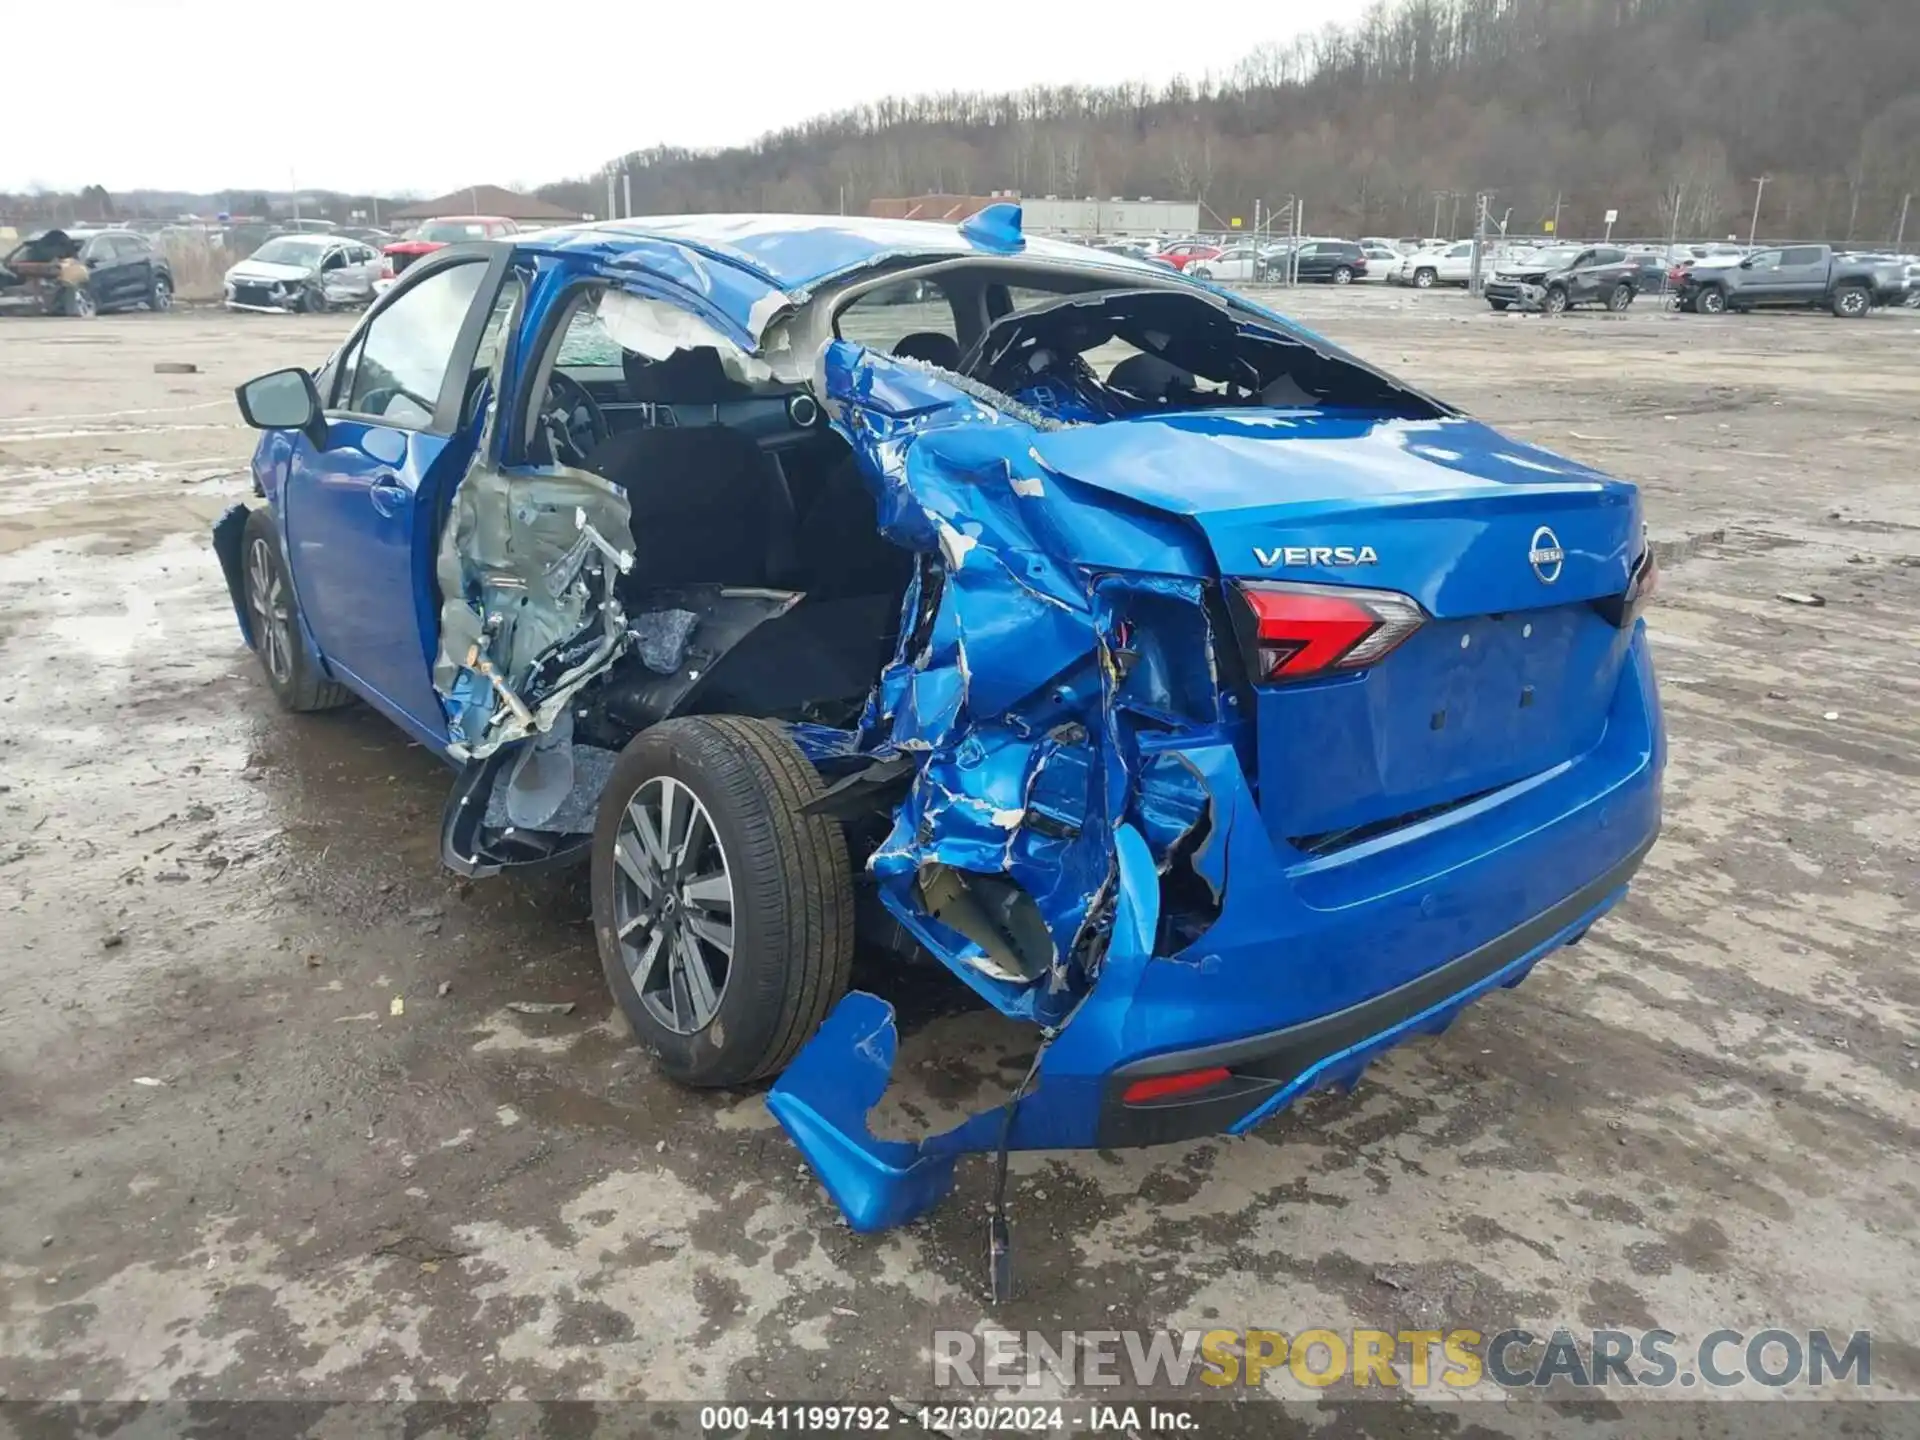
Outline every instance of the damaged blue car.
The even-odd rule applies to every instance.
[[[670,216],[564,228],[443,250],[411,267],[323,366],[267,374],[240,387],[260,503],[228,512],[214,532],[243,632],[282,705],[302,712],[361,698],[457,768],[440,836],[445,863],[468,876],[584,862],[606,979],[636,1034],[680,1082],[727,1087],[777,1075],[768,1102],[856,1230],[905,1223],[942,1198],[963,1155],[1058,1148],[1138,1146],[1251,1128],[1313,1088],[1351,1083],[1372,1059],[1575,941],[1618,900],[1659,830],[1665,740],[1641,609],[1656,580],[1635,487],[1483,426],[1275,313],[1161,267],[1021,233],[1018,207],[999,205],[958,226],[829,217]],[[1033,1067],[1007,1103],[917,1142],[876,1139],[866,1118],[887,1085],[897,1037],[888,1003],[848,988],[856,947],[885,964],[936,963],[1037,1034]]]

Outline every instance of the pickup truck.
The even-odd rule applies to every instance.
[[[1757,250],[1734,265],[1707,269],[1696,265],[1683,282],[1679,302],[1683,310],[1707,314],[1763,308],[1824,307],[1840,318],[1862,318],[1875,306],[1902,305],[1909,291],[1905,266],[1835,253],[1828,245],[1806,245]]]

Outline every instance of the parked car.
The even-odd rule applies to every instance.
[[[1402,252],[1390,242],[1374,239],[1363,239],[1359,243],[1363,255],[1368,262],[1369,273],[1383,278],[1391,268],[1397,268],[1403,257]]]
[[[1195,241],[1180,241],[1162,247],[1155,252],[1155,256],[1174,268],[1183,271],[1194,263],[1207,261],[1220,255],[1222,247],[1205,242]]]
[[[1473,249],[1473,241],[1460,241],[1418,250],[1402,258],[1398,267],[1388,272],[1388,282],[1424,289],[1439,285],[1467,285],[1470,281]]]
[[[87,318],[103,311],[145,308],[158,312],[172,308],[175,284],[170,264],[145,235],[126,229],[49,229],[29,236],[11,251],[0,266],[0,305]]]
[[[1324,282],[1345,286],[1368,273],[1367,257],[1358,242],[1333,239],[1310,239],[1301,241],[1289,251],[1268,257],[1266,269],[1273,279],[1284,279],[1289,270],[1299,282]]]
[[[501,216],[449,216],[426,221],[401,239],[382,247],[387,260],[386,279],[396,277],[416,260],[450,244],[498,238],[519,232],[516,222]]]
[[[1584,247],[1568,245],[1531,252],[1522,262],[1505,261],[1483,285],[1483,294],[1492,309],[1501,312],[1515,307],[1555,314],[1580,305],[1598,304],[1614,311],[1625,311],[1639,293],[1663,289],[1665,272],[1657,253],[1635,254],[1613,246]]]
[[[1212,254],[1191,258],[1184,272],[1198,279],[1238,282],[1248,282],[1264,277],[1264,261],[1251,241],[1241,241],[1223,248],[1215,249]]]
[[[1764,308],[1818,307],[1844,318],[1861,318],[1877,305],[1902,305],[1907,293],[1906,267],[1896,262],[1877,262],[1837,254],[1825,244],[1758,249],[1730,266],[1704,269],[1696,262],[1683,279],[1679,302],[1684,310],[1708,314]]]
[[[225,273],[225,305],[232,310],[282,312],[291,311],[314,312],[369,303],[374,297],[374,282],[382,267],[379,252],[362,242],[324,234],[289,234],[272,239]]]
[[[1487,427],[1263,307],[1159,268],[1020,232],[1018,207],[996,204],[958,226],[795,215],[650,217],[455,246],[418,260],[317,371],[285,367],[238,387],[259,502],[223,514],[213,536],[244,637],[285,710],[316,711],[359,696],[455,769],[440,855],[466,876],[585,864],[602,968],[631,1027],[677,1081],[725,1087],[779,1074],[767,1103],[858,1231],[905,1223],[941,1199],[960,1153],[1143,1145],[1250,1127],[1523,976],[1616,904],[1660,828],[1664,732],[1641,610],[1656,579],[1635,487]],[[999,1012],[1040,1028],[1032,1069],[1006,1102],[925,1140],[876,1139],[866,1124],[896,1053],[892,1007],[848,986],[857,937],[883,986],[890,967],[938,963]],[[906,280],[945,300],[889,303]]]

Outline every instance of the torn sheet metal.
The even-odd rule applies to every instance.
[[[449,752],[456,760],[481,760],[512,741],[549,731],[573,695],[602,672],[633,643],[615,586],[632,562],[630,508],[623,491],[597,475],[561,465],[507,475],[491,461],[495,408],[491,402],[474,461],[460,482],[439,541],[435,572],[442,601],[439,644],[432,677],[448,717]]]
[[[1076,483],[1039,462],[1028,420],[955,385],[937,371],[836,343],[822,356],[822,386],[835,422],[864,464],[885,534],[925,557],[903,601],[900,648],[873,691],[860,726],[861,744],[918,755],[922,763],[888,836],[868,860],[881,900],[922,945],[1005,1014],[1057,1024],[1074,1007],[1102,963],[1114,897],[1116,826],[1130,821],[1138,760],[1128,717],[1210,732],[1222,719],[1200,582],[1177,578],[1090,579],[1080,557],[1116,548],[1184,569],[1200,560],[1171,525],[1087,504]]]

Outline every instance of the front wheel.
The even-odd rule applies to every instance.
[[[330,307],[321,289],[317,285],[303,292],[298,307],[306,313],[323,313]]]
[[[1727,308],[1727,300],[1724,290],[1716,286],[1709,286],[1699,291],[1695,298],[1694,307],[1697,313],[1712,315],[1723,314]]]
[[[1611,312],[1620,313],[1626,311],[1631,305],[1635,297],[1635,291],[1631,285],[1623,282],[1615,286],[1608,296],[1607,307]]]
[[[801,812],[821,792],[817,775],[785,730],[764,721],[730,716],[698,716],[667,721],[643,731],[623,751],[602,794],[592,848],[591,881],[595,936],[609,986],[637,1038],[658,1054],[663,1071],[681,1083],[711,1087],[737,1086],[781,1071],[847,990],[854,946],[853,891],[844,836],[836,820]]]
[[[1347,285],[1353,282],[1354,273],[1350,266],[1341,265],[1336,267],[1332,273],[1332,282],[1336,285]]]
[[[149,310],[155,313],[165,313],[173,307],[173,288],[170,280],[166,275],[156,274],[152,280],[147,300]]]
[[[1420,289],[1430,289],[1437,283],[1437,271],[1426,266],[1416,270],[1413,277],[1414,287]]]
[[[1212,271],[1204,265],[1195,265],[1189,267],[1186,273],[1193,278],[1208,280],[1212,278]]]
[[[1547,291],[1542,304],[1546,315],[1562,315],[1569,307],[1569,295],[1565,289],[1554,287]]]
[[[298,713],[329,709],[349,702],[353,695],[344,687],[325,678],[307,652],[301,637],[298,603],[288,573],[271,509],[260,508],[249,511],[243,534],[243,592],[252,643],[273,694],[283,708]]]
[[[98,312],[97,300],[90,289],[85,285],[79,285],[68,290],[63,297],[60,308],[63,314],[76,318],[93,318]]]
[[[1489,299],[1488,303],[1491,309],[1496,312],[1504,312],[1509,309],[1510,301],[1503,299]]]

